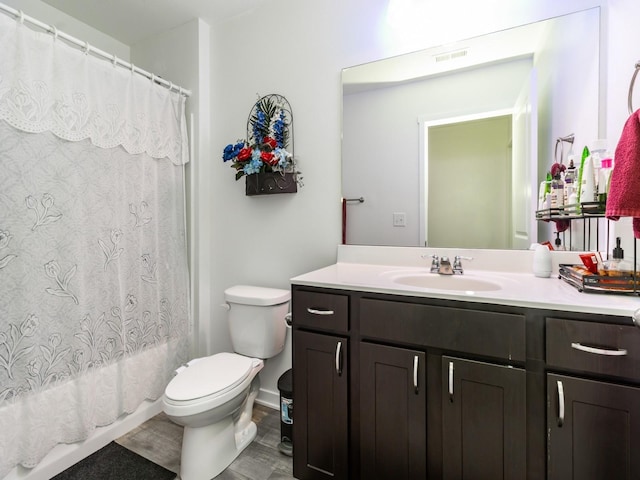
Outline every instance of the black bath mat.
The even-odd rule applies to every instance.
[[[176,474],[115,443],[112,442],[56,476],[51,480],[172,480],[176,478]]]

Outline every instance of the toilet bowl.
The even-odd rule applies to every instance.
[[[220,474],[255,438],[258,429],[251,419],[254,401],[259,392],[260,383],[258,374],[264,365],[264,360],[282,352],[286,330],[285,316],[288,311],[290,292],[286,290],[247,286],[235,286],[224,291],[229,315],[230,330],[235,353],[224,352],[193,360],[179,369],[177,374],[166,387],[162,400],[164,411],[173,422],[184,426],[180,473],[181,480],[208,480]]]

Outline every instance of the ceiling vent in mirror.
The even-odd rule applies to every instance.
[[[444,54],[435,55],[434,58],[436,63],[446,61],[452,60],[458,58],[467,56],[469,50],[465,49],[461,49],[463,50],[459,50],[443,53]]]

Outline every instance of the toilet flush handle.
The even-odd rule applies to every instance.
[[[229,303],[225,302],[225,303],[220,304],[220,307],[224,308],[225,310],[229,311],[231,307]]]
[[[290,312],[286,314],[284,318],[287,326],[292,326],[292,313]]]

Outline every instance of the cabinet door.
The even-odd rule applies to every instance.
[[[454,358],[444,356],[442,360],[442,390],[443,474],[444,480],[502,480],[522,480],[526,477],[526,374],[522,369]]]
[[[334,479],[348,479],[348,343],[347,338],[322,334],[294,331],[293,342],[293,386],[294,408],[293,438],[294,452],[294,476],[299,480]]]
[[[361,478],[369,480],[404,479],[426,479],[426,360],[423,352],[366,343],[360,343],[360,418]]]
[[[548,408],[547,416],[548,432],[548,480],[599,480],[603,479],[628,480],[640,478],[640,388],[631,387],[552,374],[547,374]]]

